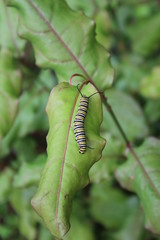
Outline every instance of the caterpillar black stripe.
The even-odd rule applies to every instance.
[[[84,127],[84,123],[86,115],[88,110],[89,100],[90,97],[99,92],[97,92],[88,97],[82,94],[79,89],[77,84],[77,88],[81,95],[80,102],[80,104],[78,108],[78,111],[75,117],[74,124],[74,130],[75,138],[78,144],[79,148],[79,152],[82,154],[84,154],[86,150],[87,146],[86,143],[86,139]]]

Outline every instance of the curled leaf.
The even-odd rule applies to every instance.
[[[98,94],[89,99],[89,106],[84,125],[86,136],[87,146],[94,148],[92,149],[88,148],[84,154],[79,153],[78,145],[75,139],[73,124],[78,108],[80,100],[80,94],[76,87],[70,86],[66,83],[61,83],[52,90],[48,102],[46,111],[48,115],[50,128],[47,138],[48,147],[47,148],[48,157],[47,162],[43,170],[42,170],[40,182],[38,190],[31,203],[35,210],[43,219],[46,225],[52,234],[58,238],[62,238],[70,228],[69,219],[71,208],[72,199],[76,192],[87,185],[89,181],[88,173],[90,168],[97,160],[101,158],[101,154],[105,144],[105,140],[99,135],[102,118],[102,108],[101,99]],[[96,92],[96,89],[90,84],[85,85],[83,84],[81,88],[82,94],[88,96]]]

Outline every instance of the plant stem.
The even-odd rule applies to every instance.
[[[143,164],[140,160],[133,147],[127,137],[125,133],[116,116],[111,106],[108,102],[107,99],[103,93],[102,96],[102,101],[104,104],[107,110],[110,114],[112,118],[120,132],[126,144],[126,146],[129,150],[131,154],[137,162],[145,176],[147,180],[151,186],[152,188],[155,192],[158,198],[160,198],[160,193],[156,187],[154,183],[150,177]]]
[[[108,102],[106,97],[104,96],[102,96],[102,101],[104,104],[107,110],[110,114],[119,130],[127,146],[129,143],[129,141],[126,135],[119,122],[114,112],[113,111],[112,107],[111,106]]]

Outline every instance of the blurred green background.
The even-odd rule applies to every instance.
[[[94,19],[96,23],[96,38],[111,54],[111,62],[116,71],[113,88],[108,90],[106,94],[118,118],[129,138],[135,146],[139,146],[147,136],[153,136],[159,138],[160,134],[160,21],[160,1],[152,0],[111,0],[66,0],[72,9],[82,11],[88,16]],[[49,92],[58,82],[54,72],[40,69],[35,65],[34,54],[31,45],[23,40],[23,54],[22,58],[14,57],[14,67],[21,70],[23,80],[21,93],[19,99],[19,110],[13,125],[9,132],[0,142],[0,239],[9,240],[49,240],[53,238],[30,206],[30,200],[36,191],[41,171],[46,160],[46,137],[48,129],[48,122],[45,109]],[[71,229],[65,239],[70,240],[76,239],[81,240],[149,240],[160,239],[157,235],[144,228],[144,215],[137,196],[121,188],[114,176],[115,169],[126,160],[124,143],[109,114],[105,112],[101,132],[106,138],[108,143],[103,153],[103,159],[93,167],[90,173],[91,184],[86,188],[78,193],[75,197],[71,219]],[[7,30],[7,24],[3,19],[7,14],[4,9],[0,13],[0,26]],[[10,49],[11,54],[15,49]]]

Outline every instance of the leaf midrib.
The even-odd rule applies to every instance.
[[[94,83],[93,80],[84,67],[79,60],[72,51],[67,45],[61,37],[46,18],[42,13],[37,7],[38,6],[35,6],[32,0],[27,0],[31,5],[40,17],[46,24],[50,30],[56,37],[60,42],[64,48],[65,48],[72,58],[77,64],[81,69],[86,76],[87,76],[88,80],[92,82],[92,83],[96,88],[97,90],[97,88]]]
[[[58,190],[56,204],[56,227],[58,231],[59,228],[58,222],[59,206],[60,198],[61,188],[63,175],[63,171],[65,162],[66,153],[68,144],[69,136],[73,115],[77,101],[78,97],[80,93],[78,92],[75,98],[75,101],[74,101],[70,116],[68,126],[66,138],[65,143],[64,151],[62,161],[60,176],[59,181]],[[81,92],[81,90],[86,82],[85,82],[81,85],[80,90]]]

